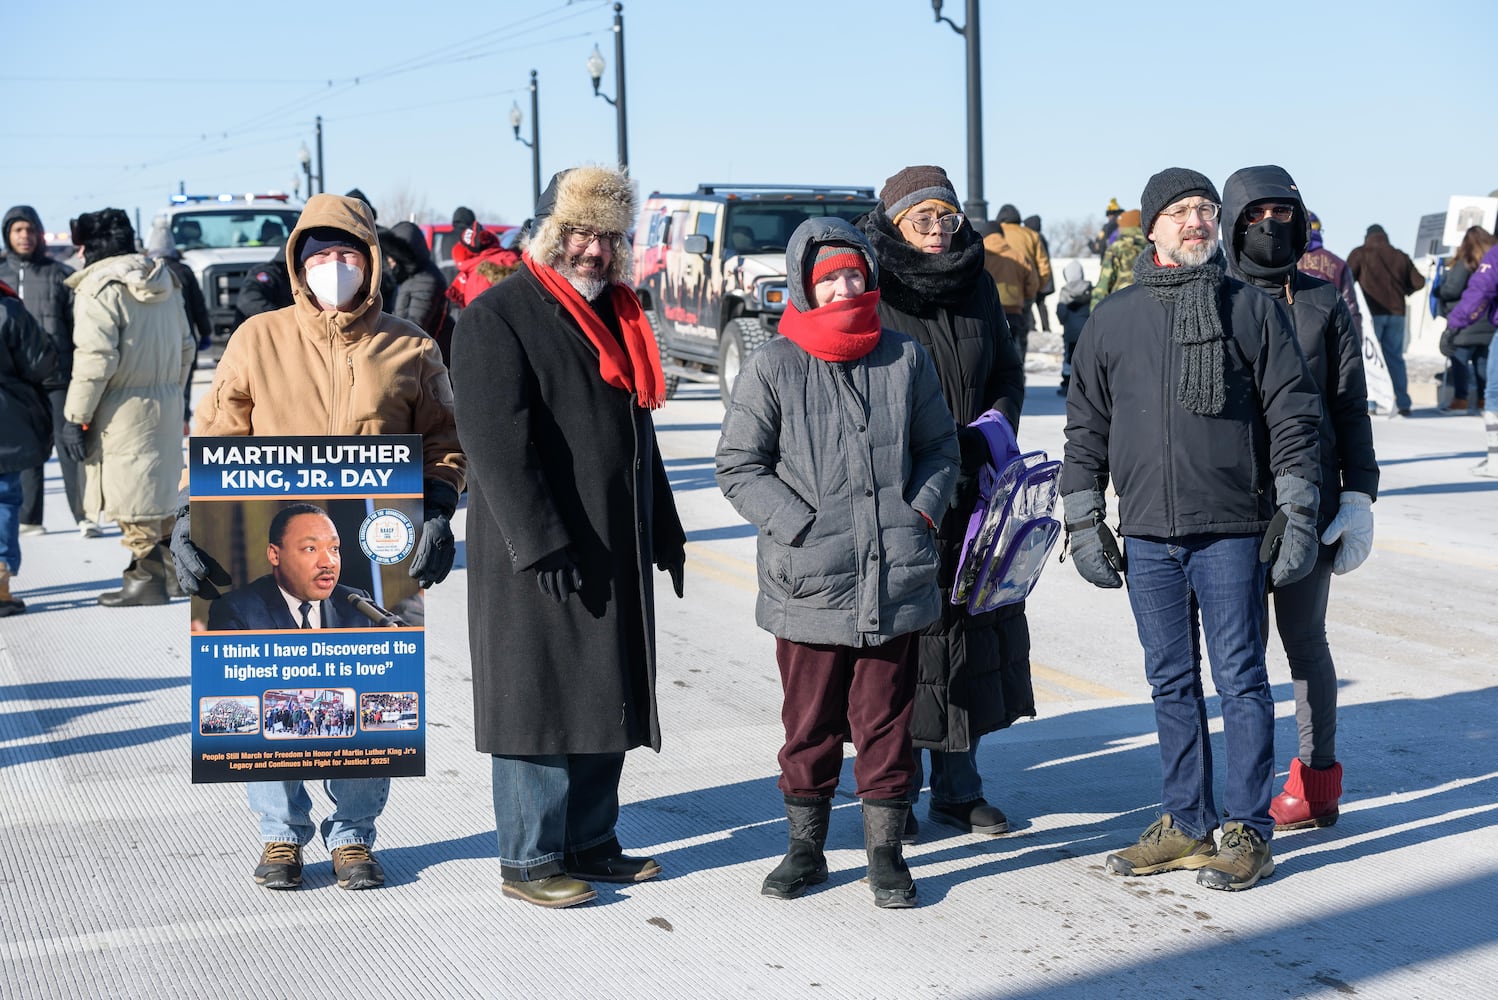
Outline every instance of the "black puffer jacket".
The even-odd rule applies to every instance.
[[[416,325],[438,341],[445,364],[449,361],[452,323],[448,315],[445,278],[432,259],[423,234],[418,226],[410,222],[400,222],[390,229],[381,231],[381,247],[397,285],[393,314]]]
[[[49,389],[67,388],[71,375],[73,350],[73,292],[63,282],[74,270],[49,256],[40,234],[44,232],[38,213],[29,205],[17,205],[8,210],[0,222],[0,230],[4,235],[5,258],[0,261],[0,281],[12,288],[51,340],[57,356],[57,367],[48,384]],[[26,257],[18,256],[10,242],[10,229],[18,221],[29,221],[39,235],[37,247]]]
[[[1471,278],[1471,271],[1464,262],[1457,260],[1450,266],[1435,293],[1440,305],[1440,315],[1446,317],[1461,299]],[[1488,346],[1494,337],[1495,329],[1485,312],[1468,325],[1442,336],[1443,349],[1449,338],[1451,347]]]
[[[1174,304],[1158,300],[1147,287],[1136,284],[1111,295],[1095,308],[1077,343],[1067,406],[1065,462],[1059,486],[1063,494],[1103,488],[1111,477],[1119,497],[1120,527],[1122,534],[1171,539],[1193,534],[1258,534],[1266,528],[1275,510],[1273,480],[1286,473],[1319,485],[1318,430],[1322,404],[1283,309],[1263,292],[1228,276],[1219,290],[1219,310],[1227,337],[1224,375],[1228,397],[1223,412],[1213,417],[1194,413],[1177,402],[1176,389],[1182,374],[1182,349],[1171,337]]]
[[[966,224],[955,234],[948,254],[928,255],[907,243],[880,209],[855,223],[869,238],[879,264],[881,299],[878,312],[882,327],[914,337],[933,357],[945,398],[958,426],[966,425],[990,408],[1000,410],[1017,430],[1025,392],[1023,366],[1003,312],[996,286],[984,268],[982,239]],[[966,524],[976,500],[975,480],[961,477],[955,498],[937,532],[943,617],[920,636],[917,690],[911,718],[912,739],[918,747],[952,751],[968,751],[979,736],[1035,715],[1029,656],[1030,640],[1023,602],[974,617],[949,602]]]
[[[8,287],[0,286],[0,473],[12,473],[35,468],[45,463],[52,450],[52,418],[45,386],[55,379],[57,356],[50,338]]]
[[[1244,273],[1241,226],[1235,224],[1250,203],[1269,199],[1298,206],[1296,220],[1289,225],[1291,260],[1298,260],[1306,246],[1305,208],[1298,191],[1282,168],[1266,166],[1240,169],[1223,186],[1223,219],[1233,229],[1224,246],[1231,272],[1289,306],[1297,341],[1323,403],[1318,432],[1321,489],[1318,528],[1324,531],[1338,511],[1340,491],[1355,491],[1376,498],[1379,473],[1373,443],[1360,341],[1353,327],[1349,310],[1335,285],[1298,271],[1293,262],[1270,275],[1262,267],[1250,267],[1259,274]]]

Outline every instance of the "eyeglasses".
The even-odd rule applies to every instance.
[[[567,227],[564,231],[567,242],[570,248],[574,250],[584,250],[596,240],[602,245],[616,245],[622,238],[622,234],[618,232],[602,232],[579,227]]]
[[[945,234],[954,234],[964,221],[964,215],[960,213],[950,213],[938,217],[930,214],[908,215],[906,219],[918,234],[925,235],[932,233],[934,228]]]
[[[1203,202],[1194,205],[1173,207],[1163,210],[1160,214],[1169,218],[1177,224],[1184,224],[1191,213],[1195,212],[1202,221],[1210,222],[1216,219],[1220,212],[1220,206],[1210,202]]]
[[[1274,204],[1251,205],[1243,211],[1244,219],[1249,224],[1260,222],[1267,216],[1272,217],[1276,222],[1287,223],[1294,218],[1294,206]]]

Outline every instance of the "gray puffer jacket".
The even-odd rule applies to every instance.
[[[860,646],[876,645],[926,627],[941,615],[934,524],[941,522],[955,485],[959,454],[952,418],[928,353],[911,338],[886,330],[872,352],[852,362],[827,362],[813,356],[788,339],[778,338],[751,354],[735,384],[716,455],[716,476],[721,489],[740,514],[759,529],[757,624],[779,637],[799,642]],[[805,303],[803,276],[817,245],[832,241],[860,248],[876,276],[872,252],[862,234],[839,220],[818,219],[802,225],[788,250],[788,280],[795,305]]]

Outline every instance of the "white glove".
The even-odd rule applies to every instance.
[[[1344,574],[1360,566],[1371,553],[1374,535],[1374,521],[1371,509],[1373,501],[1369,495],[1358,492],[1343,492],[1340,496],[1339,510],[1321,538],[1322,544],[1331,545],[1341,542],[1334,556],[1333,572],[1337,574]]]

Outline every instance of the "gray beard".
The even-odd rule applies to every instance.
[[[1167,252],[1166,257],[1174,263],[1180,266],[1199,266],[1205,264],[1217,251],[1219,241],[1215,239],[1194,250],[1181,246]]]
[[[572,275],[562,271],[563,275],[572,286],[585,300],[590,302],[598,297],[607,288],[609,283],[606,279],[584,278]]]

